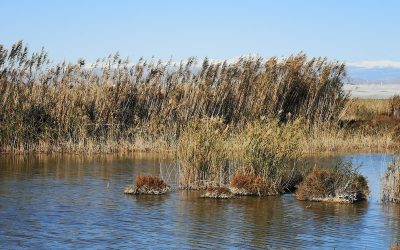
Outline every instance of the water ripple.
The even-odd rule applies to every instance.
[[[8,161],[0,159],[0,248],[14,249],[19,248],[51,249],[64,248],[110,248],[114,249],[135,248],[196,248],[221,249],[232,248],[261,249],[269,248],[308,249],[334,248],[341,249],[376,249],[387,248],[389,243],[400,239],[400,207],[395,205],[383,205],[376,202],[379,198],[379,175],[382,171],[375,166],[383,166],[390,158],[386,155],[357,155],[346,157],[357,163],[361,163],[361,171],[366,174],[373,189],[370,201],[354,205],[317,203],[297,201],[293,195],[285,195],[281,197],[246,197],[230,200],[212,200],[199,198],[201,192],[178,191],[164,196],[129,196],[122,194],[123,187],[131,182],[136,174],[141,173],[159,174],[160,162],[154,161],[137,161],[130,159],[119,159],[107,161],[59,161],[18,163],[13,165]]]

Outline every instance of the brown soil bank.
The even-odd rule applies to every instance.
[[[285,192],[283,188],[275,182],[269,181],[265,178],[254,174],[244,174],[239,172],[234,175],[231,179],[230,185],[227,187],[215,187],[207,188],[205,193],[201,196],[207,198],[227,199],[239,196],[270,196],[279,195]]]
[[[234,197],[235,195],[236,194],[232,193],[230,189],[226,187],[217,187],[213,188],[208,188],[205,193],[200,197],[205,198],[223,199],[229,199]]]

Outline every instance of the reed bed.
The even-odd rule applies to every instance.
[[[345,67],[343,63],[329,61],[325,58],[309,58],[302,53],[284,58],[241,57],[234,62],[214,62],[206,59],[199,61],[195,58],[180,62],[141,59],[135,64],[115,53],[88,66],[83,58],[74,63],[51,63],[45,49],[31,54],[23,42],[19,41],[8,49],[0,44],[0,152],[105,152],[134,151],[138,148],[146,150],[153,148],[172,148],[177,142],[183,129],[192,121],[205,118],[219,117],[233,128],[239,128],[262,117],[284,123],[292,119],[303,118],[308,126],[324,123],[335,123],[348,98],[342,87],[345,74]],[[143,142],[149,142],[148,145],[143,146]]]

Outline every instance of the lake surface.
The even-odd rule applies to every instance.
[[[350,93],[351,97],[356,98],[379,99],[387,99],[399,94],[400,94],[400,84],[345,84],[343,88],[346,92]]]
[[[20,248],[43,249],[74,248],[210,248],[214,249],[225,248],[255,248],[354,249],[387,249],[390,243],[400,239],[400,205],[383,205],[379,203],[379,191],[380,179],[392,157],[388,154],[361,154],[340,157],[360,166],[360,171],[367,176],[372,192],[369,201],[353,205],[349,204],[332,204],[298,201],[290,194],[279,197],[246,197],[229,200],[200,199],[201,192],[176,191],[164,196],[128,196],[123,194],[123,188],[132,182],[137,174],[161,174],[170,180],[174,178],[169,161],[150,155],[140,155],[128,157],[46,157],[42,156],[20,157],[0,157],[0,249],[16,249]],[[330,165],[337,157],[310,160],[310,164]]]

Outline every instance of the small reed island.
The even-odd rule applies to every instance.
[[[170,187],[166,184],[166,182],[159,177],[155,176],[147,176],[139,175],[136,179],[134,184],[126,187],[124,190],[125,195],[126,194],[135,195],[160,195],[165,194],[170,191]]]
[[[303,162],[304,156],[300,142],[305,139],[305,132],[301,125],[301,120],[289,121],[283,125],[271,120],[262,120],[244,127],[242,132],[233,140],[229,149],[225,143],[229,129],[220,118],[201,119],[184,129],[180,137],[177,153],[178,183],[181,189],[201,189],[206,191],[201,197],[207,198],[226,199],[241,196],[275,196],[287,193],[295,193],[297,199],[301,200],[352,203],[366,199],[369,194],[369,190],[366,178],[358,173],[357,169],[349,162],[338,162],[335,166],[310,168]]]
[[[354,203],[360,201],[365,200],[370,193],[366,178],[358,173],[349,163],[337,165],[331,168],[318,167],[312,169],[310,173],[305,178],[297,187],[297,190],[295,194],[298,200],[319,201],[345,203]]]
[[[209,198],[226,199],[233,198],[239,196],[262,196],[277,195],[280,193],[273,187],[272,183],[270,183],[263,178],[259,176],[252,174],[237,173],[233,176],[231,181],[229,187],[211,187],[207,188],[205,193],[201,197],[205,198]]]
[[[370,192],[366,178],[357,172],[350,163],[339,163],[332,167],[316,167],[310,170],[308,174],[294,188],[295,195],[298,200],[324,202],[350,203],[354,203],[359,201],[366,200]],[[279,191],[274,184],[261,177],[250,174],[236,174],[232,179],[229,187],[209,187],[201,197],[206,198],[227,199],[239,196],[264,196],[277,195],[291,191],[290,189]]]

